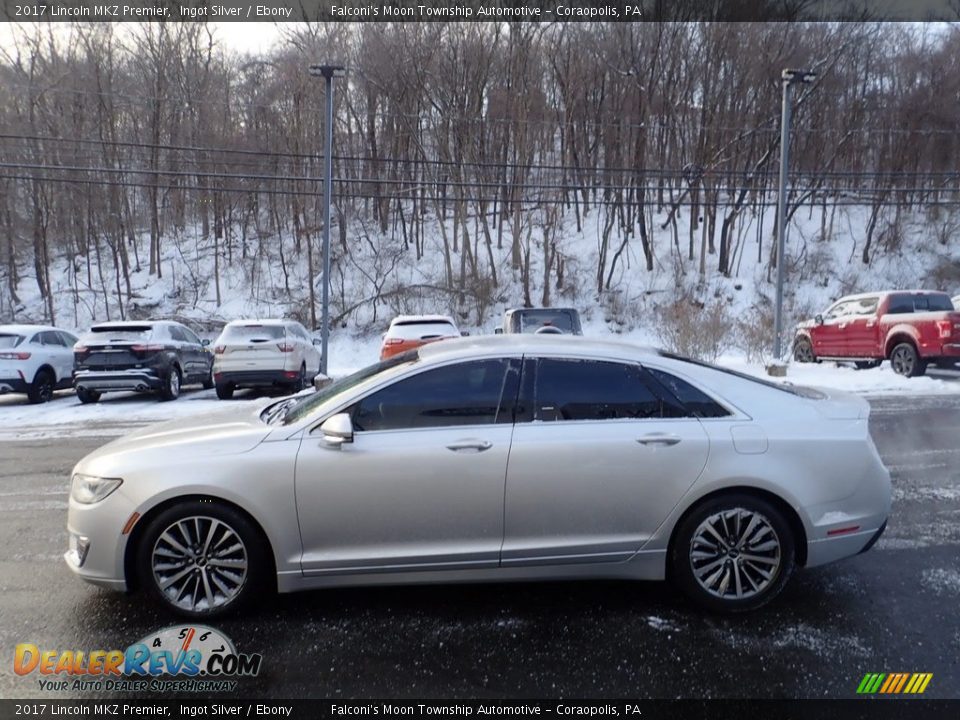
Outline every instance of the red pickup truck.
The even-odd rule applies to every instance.
[[[941,292],[913,290],[873,292],[843,297],[821,314],[798,325],[793,346],[793,358],[799,362],[817,362],[824,359],[855,362],[858,368],[876,367],[885,359],[890,359],[893,371],[906,376],[922,375],[931,361],[947,368],[960,361],[960,312],[956,311],[949,295]]]

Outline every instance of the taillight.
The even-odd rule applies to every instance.
[[[164,345],[158,344],[136,344],[131,346],[131,350],[135,352],[154,352],[161,351],[165,349]]]
[[[5,352],[0,354],[0,359],[9,360],[26,360],[31,357],[31,353],[27,352]]]
[[[953,326],[952,320],[937,320],[936,324],[938,328],[940,339],[945,339],[951,337]]]
[[[282,352],[293,352],[295,348],[294,344],[284,342],[277,344],[278,349]]]
[[[214,353],[218,355],[224,354],[226,349],[226,346],[222,345],[218,345],[214,347]]]

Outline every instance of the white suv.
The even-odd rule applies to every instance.
[[[321,354],[316,346],[320,341],[313,338],[298,321],[273,319],[269,320],[239,320],[228,323],[214,344],[214,379],[218,399],[230,399],[237,388],[266,387],[283,387],[295,392],[304,389],[320,371]]]
[[[26,394],[31,403],[43,403],[52,399],[54,389],[72,388],[72,374],[74,362],[73,346],[78,340],[73,334],[51,326],[31,325],[0,325],[0,394],[11,392]]]

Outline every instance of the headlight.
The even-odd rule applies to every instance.
[[[81,504],[93,504],[106,498],[122,484],[122,480],[118,478],[102,478],[78,473],[73,475],[72,480],[71,495],[72,499]]]

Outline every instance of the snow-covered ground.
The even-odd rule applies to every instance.
[[[117,436],[139,426],[222,409],[228,404],[217,399],[214,391],[191,387],[175,402],[159,402],[156,396],[131,393],[108,393],[98,404],[82,405],[71,390],[58,392],[53,402],[43,405],[30,405],[24,395],[0,396],[0,440],[34,439],[77,436]],[[789,364],[786,382],[848,391],[868,395],[925,396],[960,392],[960,372],[937,372],[933,375],[916,378],[905,378],[894,373],[887,365],[872,370],[860,370],[831,363],[812,365]],[[363,339],[338,338],[332,341],[330,347],[330,374],[338,378],[377,360],[379,348],[379,337],[368,337]],[[761,364],[748,362],[736,354],[719,358],[718,364],[771,380]],[[244,404],[264,395],[242,390],[231,403]],[[638,332],[616,338],[643,345],[651,344]]]

